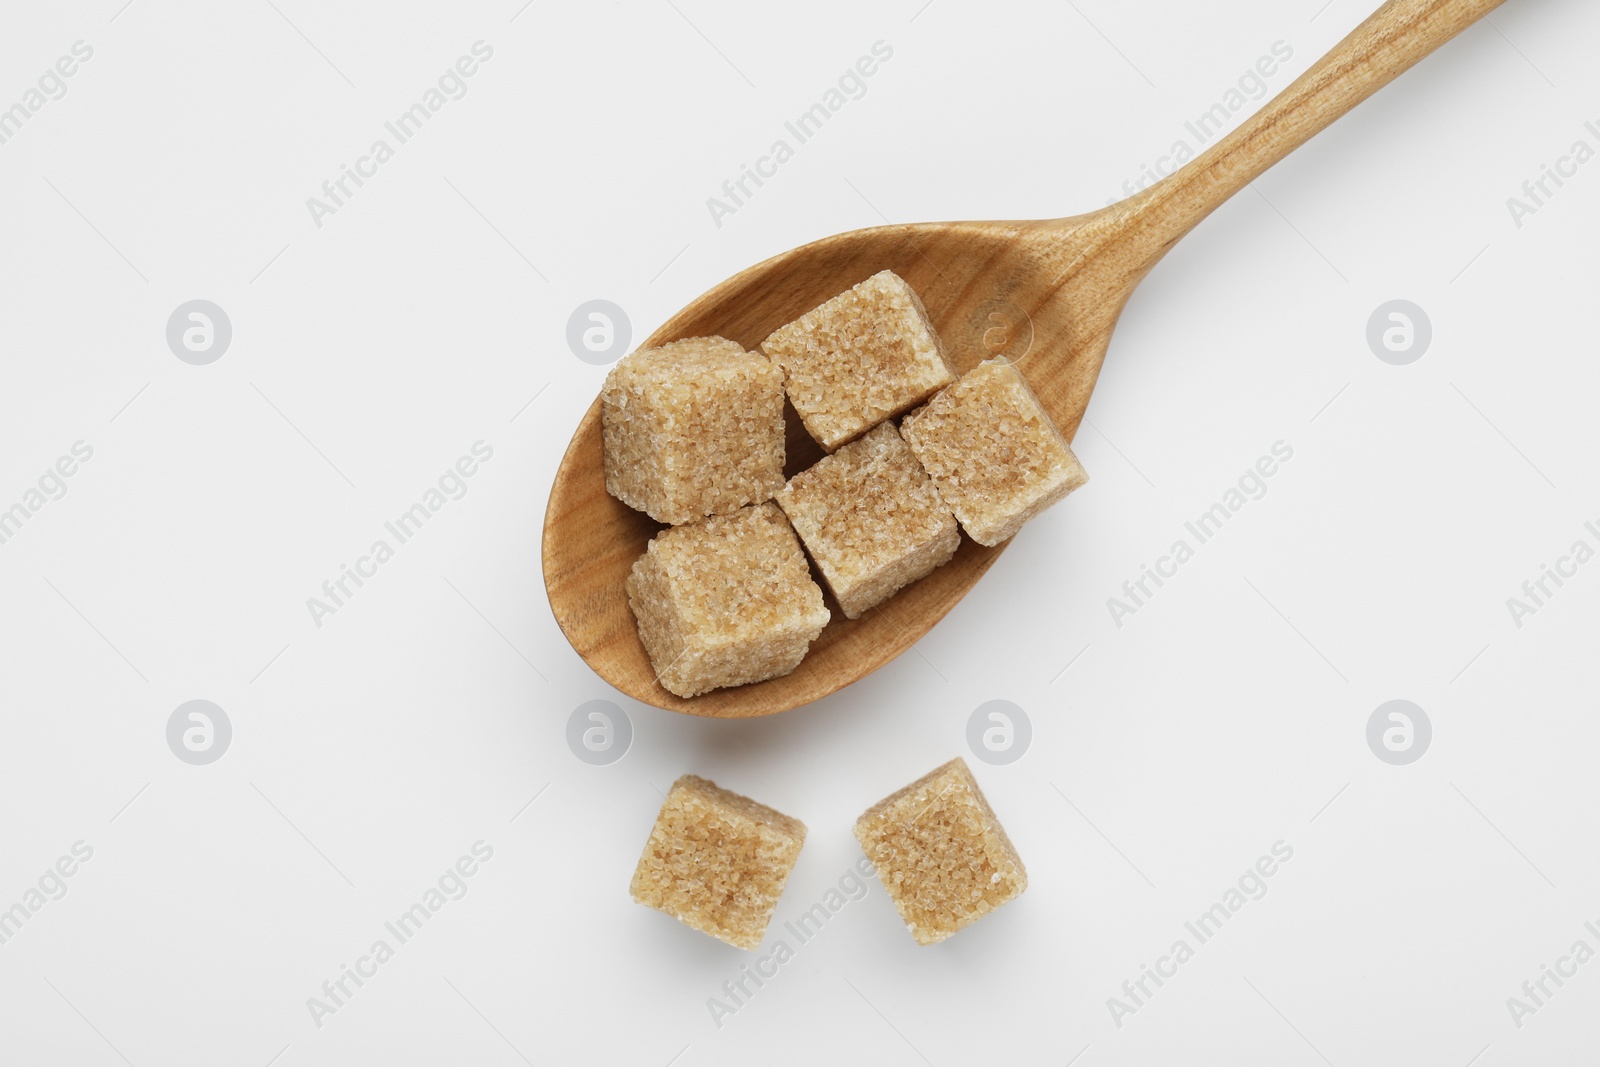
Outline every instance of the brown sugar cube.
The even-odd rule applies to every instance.
[[[891,423],[883,424],[792,478],[775,497],[814,559],[848,619],[852,619],[949,560],[960,543],[956,521],[906,442]]]
[[[671,692],[686,699],[719,687],[751,683],[787,674],[797,666],[830,617],[792,527],[777,506],[769,502],[660,532],[633,566],[625,587],[642,640],[661,685]]]
[[[869,808],[855,823],[855,834],[908,928],[919,944],[932,944],[942,940],[1021,894],[1027,887],[1027,872],[963,759],[956,758]]]
[[[633,352],[611,369],[601,393],[606,491],[660,522],[678,524],[768,500],[783,483],[784,443],[782,371],[765,357],[719,337],[687,339]]]
[[[983,362],[902,421],[900,430],[966,532],[981,545],[994,546],[1015,534],[1023,524],[1089,480],[1087,474],[1021,375],[1009,361],[998,359]]]
[[[698,777],[686,774],[674,783],[661,808],[632,879],[629,891],[636,902],[662,911],[687,925],[744,950],[758,948],[806,837],[806,827],[800,821]]]
[[[901,413],[955,379],[918,295],[898,276],[885,269],[771,334],[760,346],[783,369],[787,395],[811,436],[829,452],[886,419]]]

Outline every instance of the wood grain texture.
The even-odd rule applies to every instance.
[[[1175,174],[1126,201],[1085,215],[1035,222],[961,222],[887,226],[829,237],[774,257],[717,285],[660,327],[644,344],[715,333],[753,348],[773,330],[880,270],[891,269],[921,295],[958,373],[1000,350],[1015,358],[1055,421],[1071,439],[1082,420],[1119,315],[1138,282],[1184,234],[1260,174],[1504,0],[1395,0],[1383,7],[1254,116]],[[965,539],[952,561],[855,621],[838,611],[800,666],[786,677],[684,699],[666,692],[655,679],[624,592],[625,576],[659,525],[605,493],[598,398],[583,417],[554,479],[543,532],[543,568],[553,614],[573,647],[602,678],[630,697],[662,708],[715,718],[761,716],[803,705],[843,688],[904,652],[944,616],[997,559],[1004,546],[985,548]],[[790,413],[790,473],[821,456]]]

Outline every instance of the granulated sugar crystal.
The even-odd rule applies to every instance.
[[[949,560],[959,545],[958,525],[925,471],[892,423],[885,423],[793,477],[775,498],[794,526],[847,617],[853,619]]]
[[[630,891],[634,901],[667,913],[687,925],[742,949],[758,949],[804,841],[807,828],[799,821],[699,777],[686,774],[674,783],[663,804],[632,879]]]
[[[663,531],[654,537],[626,580],[627,597],[638,622],[639,634],[662,687],[681,697],[692,697],[716,688],[756,682],[790,673],[831,617],[792,528],[777,505],[769,502]]]
[[[612,495],[663,523],[678,524],[766,501],[783,484],[784,442],[782,371],[765,357],[719,337],[687,339],[633,352],[612,368],[602,391],[602,423],[606,488]]]
[[[1089,480],[1083,468],[1016,367],[1002,358],[983,362],[902,421],[901,432],[968,535],[980,544],[993,546],[1014,535],[1026,522]]]
[[[855,834],[904,922],[920,945],[939,942],[1019,896],[1027,887],[1027,871],[963,759],[957,758],[901,789],[867,810],[855,823]]]
[[[811,436],[829,452],[885,420],[899,414],[954,380],[937,336],[918,295],[897,274],[883,270],[769,335],[760,348],[783,368],[786,394]]]

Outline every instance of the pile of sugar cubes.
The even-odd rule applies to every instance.
[[[883,270],[774,332],[753,352],[720,337],[691,338],[633,352],[613,368],[602,391],[604,466],[608,493],[670,527],[653,538],[626,583],[645,649],[663,687],[681,697],[781,676],[795,669],[832,615],[806,561],[808,553],[846,618],[854,619],[949,560],[959,546],[958,524],[978,544],[994,546],[1087,480],[1086,473],[1016,368],[1005,360],[987,360],[957,379],[918,295],[896,274]],[[827,456],[785,482],[785,396]]]
[[[665,798],[633,876],[630,890],[634,901],[669,914],[685,925],[750,951],[760,947],[787,880],[797,861],[807,833],[803,822],[695,775],[679,777]],[[1026,868],[965,762],[957,757],[868,808],[856,821],[854,834],[908,929],[920,945],[936,944],[1020,895],[1027,887]]]

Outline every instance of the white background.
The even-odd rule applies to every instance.
[[[1587,965],[1519,1028],[1505,1002],[1600,920],[1594,688],[1600,565],[1587,566],[1519,629],[1505,602],[1598,520],[1594,236],[1600,216],[1600,162],[1517,228],[1505,201],[1600,119],[1599,10],[1578,0],[1513,0],[1218,211],[1155,270],[1126,311],[1077,446],[1094,481],[1026,530],[982,584],[910,654],[831,699],[765,721],[696,721],[626,701],[593,676],[562,639],[542,594],[539,530],[556,460],[605,374],[567,349],[567,316],[592,297],[624,306],[638,338],[708,286],[762,257],[826,234],[893,220],[1054,217],[1103,205],[1280,40],[1294,50],[1275,92],[1366,16],[1371,1],[733,3],[720,0],[315,4],[300,0],[103,0],[7,8],[0,40],[0,108],[81,39],[95,54],[0,152],[0,508],[11,506],[80,439],[95,455],[0,551],[0,909],[18,901],[80,839],[94,855],[0,950],[0,1062],[81,1065],[959,1063],[1576,1064],[1596,1047],[1600,962]],[[868,804],[953,755],[965,753],[1030,869],[1025,896],[939,947],[918,948],[875,882],[719,1029],[706,1003],[753,958],[629,902],[628,879],[667,784],[694,771],[804,819],[811,832],[769,936],[819,900],[860,855],[849,826]],[[1105,603],[1280,439],[1294,459],[1136,615],[1115,626]],[[495,50],[467,87],[320,229],[305,204],[479,39]],[[893,60],[734,216],[715,226],[705,203],[881,39]],[[439,514],[320,629],[305,605],[479,439],[495,454]],[[480,839],[494,858],[338,1012],[315,1025],[306,1003]],[[1294,858],[1136,1014],[1115,1023],[1107,1003],[1280,839]],[[632,719],[633,747],[619,763],[590,767],[566,747],[567,717],[591,699],[615,699]],[[1381,763],[1364,740],[1372,709],[1395,697],[1419,703],[1435,728],[1431,750],[1410,767]],[[1035,736],[1018,763],[988,767],[966,750],[967,717],[992,698],[1024,707]],[[195,297],[221,304],[235,332],[223,359],[191,367],[166,347],[167,316]],[[1394,297],[1427,310],[1433,346],[1409,367],[1379,362],[1364,340],[1368,315]],[[225,708],[235,736],[220,762],[190,767],[164,740],[172,709],[199,697]]]

